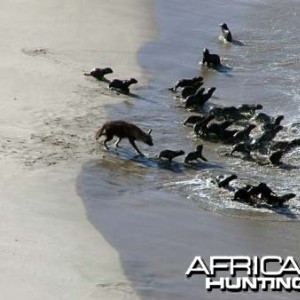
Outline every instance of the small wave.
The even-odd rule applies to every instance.
[[[176,192],[186,195],[187,198],[201,208],[218,214],[234,217],[243,218],[256,219],[268,221],[300,221],[300,201],[292,199],[288,205],[280,208],[255,207],[236,201],[232,200],[234,192],[223,189],[217,188],[211,178],[211,174],[206,173],[204,174],[198,175],[190,179],[165,183],[163,186]],[[279,194],[287,193],[291,190],[289,187],[285,187]]]

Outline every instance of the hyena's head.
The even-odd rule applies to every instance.
[[[153,146],[153,142],[151,134],[152,130],[151,128],[148,132],[149,133],[145,133],[143,138],[143,142],[150,146]]]

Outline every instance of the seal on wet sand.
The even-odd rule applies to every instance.
[[[165,150],[161,151],[158,158],[161,159],[161,158],[165,158],[169,160],[169,162],[172,162],[173,158],[180,156],[185,154],[186,153],[182,150],[175,151],[171,150]]]
[[[111,68],[107,67],[105,68],[96,68],[92,69],[89,73],[84,73],[85,76],[91,76],[99,80],[103,80],[105,75],[113,73],[113,70]]]

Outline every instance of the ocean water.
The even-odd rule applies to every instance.
[[[257,103],[263,104],[263,111],[271,115],[283,114],[285,128],[277,138],[283,140],[299,137],[300,79],[298,46],[300,42],[299,24],[300,2],[289,0],[283,2],[270,0],[254,1],[206,1],[188,0],[184,2],[177,0],[168,1],[156,0],[155,7],[159,36],[157,40],[144,46],[139,53],[139,62],[150,74],[152,78],[148,85],[135,90],[135,97],[125,97],[123,103],[107,108],[111,118],[122,118],[131,119],[145,129],[153,128],[154,147],[139,144],[147,158],[136,157],[132,148],[123,141],[121,150],[106,152],[103,159],[92,161],[84,165],[78,179],[78,192],[84,201],[89,219],[119,253],[124,270],[136,290],[143,299],[297,299],[297,293],[252,293],[234,294],[215,291],[208,293],[204,287],[204,276],[186,279],[185,272],[195,254],[207,257],[211,255],[291,255],[300,260],[300,223],[299,150],[294,150],[283,159],[285,165],[280,168],[259,165],[236,158],[220,156],[227,148],[221,144],[202,141],[194,137],[191,128],[183,127],[182,122],[189,114],[167,89],[175,84],[178,79],[189,78],[199,75],[204,76],[204,87],[216,86],[217,90],[205,107]],[[279,194],[294,192],[297,196],[286,208],[277,210],[257,209],[231,201],[232,194],[225,190],[218,189],[210,182],[216,175],[236,173],[240,184],[264,181]],[[209,162],[190,167],[184,165],[180,157],[172,165],[156,160],[157,154],[163,149],[181,149],[187,152],[191,151],[200,143],[204,144],[203,154]],[[219,72],[202,67],[198,62],[202,59],[201,52],[204,47],[220,55],[222,62],[226,67],[226,72]],[[220,22],[226,22],[231,30],[236,43],[226,45],[218,40]]]

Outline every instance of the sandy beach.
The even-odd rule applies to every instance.
[[[0,48],[1,57],[0,64],[2,71],[0,75],[1,87],[1,169],[0,173],[1,215],[0,266],[1,299],[138,299],[123,273],[118,254],[102,237],[88,221],[82,201],[76,193],[75,182],[82,162],[100,154],[99,147],[93,137],[95,130],[106,118],[104,108],[106,104],[125,100],[120,96],[109,91],[106,84],[84,76],[83,73],[93,68],[110,66],[114,71],[110,78],[125,78],[136,77],[141,85],[147,81],[147,75],[137,64],[136,53],[143,44],[155,38],[155,29],[152,17],[152,2],[146,0],[76,1],[5,1],[1,2],[0,27],[3,42]]]

